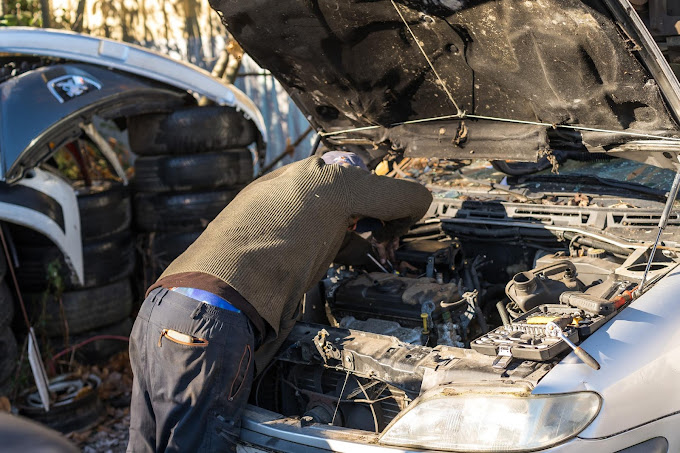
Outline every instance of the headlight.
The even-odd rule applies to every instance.
[[[595,418],[600,408],[600,396],[592,392],[584,392],[565,394],[539,395],[503,393],[494,394],[471,391],[467,392],[456,392],[446,388],[440,388],[423,394],[417,399],[385,429],[380,438],[381,443],[397,446],[468,452],[487,452],[491,451],[514,452],[545,448],[562,442],[578,434]]]

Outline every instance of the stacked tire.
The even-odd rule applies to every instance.
[[[11,327],[12,320],[14,315],[14,299],[12,294],[5,279],[7,268],[4,252],[0,251],[0,396],[7,395],[10,389],[18,355],[18,351],[17,342]]]
[[[41,320],[37,328],[46,336],[54,352],[102,335],[128,336],[132,326],[130,316],[135,298],[131,278],[136,262],[133,236],[131,230],[131,202],[128,188],[121,183],[114,181],[97,181],[88,186],[76,183],[75,188],[80,214],[84,269],[84,280],[81,284],[72,276],[62,252],[49,239],[29,229],[14,227],[12,233],[18,256],[17,278],[29,311],[34,320]],[[126,348],[127,344],[123,341],[107,339],[89,343],[77,349],[76,357],[88,363],[104,361],[113,354]]]
[[[253,157],[247,146],[256,141],[258,133],[253,123],[233,108],[221,106],[197,107],[191,106],[166,114],[150,114],[127,119],[131,150],[137,155],[133,183],[133,214],[144,265],[144,280],[140,286],[145,287],[154,282],[169,263],[186,249],[201,233],[207,225],[253,177]]]

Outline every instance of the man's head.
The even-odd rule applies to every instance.
[[[322,158],[327,165],[335,164],[336,165],[349,166],[353,166],[358,167],[364,170],[368,171],[367,167],[360,157],[355,154],[355,153],[350,152],[332,151],[322,155],[321,159]]]

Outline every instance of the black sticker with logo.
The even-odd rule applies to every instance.
[[[47,82],[47,86],[50,91],[61,104],[91,91],[101,89],[101,84],[91,78],[85,76],[68,74],[52,79]]]

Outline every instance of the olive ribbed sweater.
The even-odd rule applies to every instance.
[[[203,272],[221,279],[240,293],[275,331],[288,330],[299,302],[306,291],[322,278],[339,249],[353,216],[377,218],[384,221],[402,220],[393,224],[404,230],[424,215],[432,200],[430,192],[420,184],[375,175],[355,167],[327,165],[319,157],[312,157],[283,167],[254,181],[240,192],[228,206],[211,222],[197,240],[181,255],[170,264],[160,278],[184,272]],[[402,234],[406,231],[391,231],[395,234]]]

